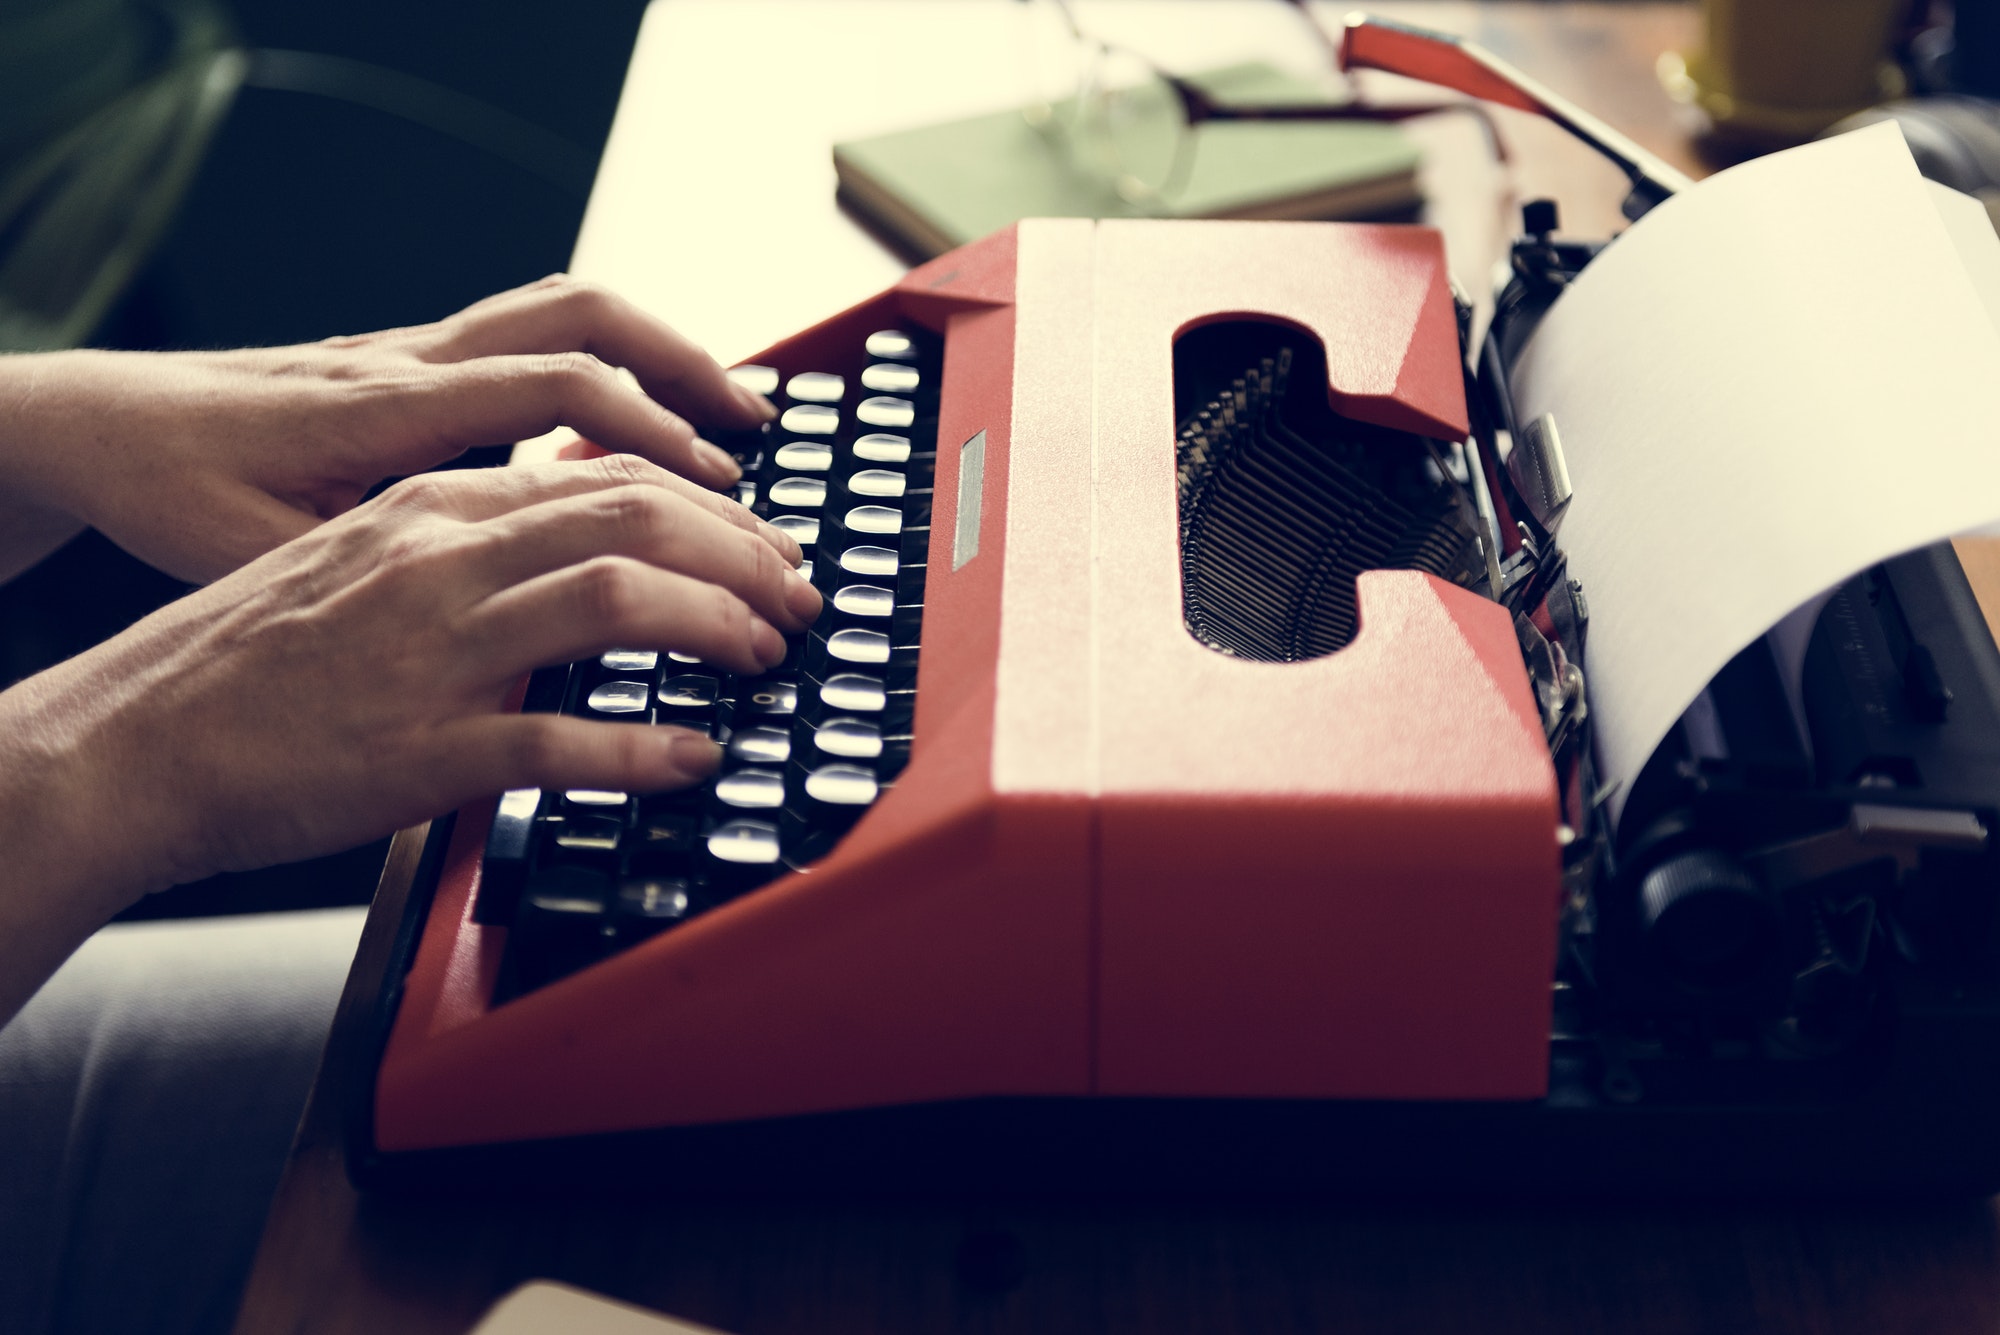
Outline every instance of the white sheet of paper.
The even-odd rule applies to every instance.
[[[1555,413],[1576,495],[1559,536],[1591,609],[1586,668],[1603,783],[1617,785],[1612,812],[1666,732],[1724,662],[1809,599],[1886,557],[2000,520],[2000,292],[2000,243],[1922,181],[1895,126],[1883,125],[1732,167],[1656,208],[1592,263],[1546,317],[1519,364],[1514,389],[1520,417]]]

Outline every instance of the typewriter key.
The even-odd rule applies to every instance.
[[[904,332],[892,329],[874,332],[867,337],[865,347],[867,354],[872,357],[893,359],[911,357],[916,352],[914,340]],[[772,378],[775,385],[775,372]]]
[[[711,856],[723,862],[752,865],[776,863],[781,855],[777,826],[766,822],[750,820],[731,820],[719,826],[708,837],[707,848]]]
[[[698,818],[693,811],[665,809],[643,815],[629,835],[627,846],[641,870],[672,866],[696,849]]]
[[[789,681],[745,683],[743,688],[746,693],[737,703],[736,716],[739,723],[782,722],[792,717],[797,710],[797,686]]]
[[[651,692],[649,682],[619,680],[603,683],[591,691],[586,701],[588,708],[600,714],[627,715],[642,713],[646,710]]]
[[[798,542],[801,547],[810,546],[817,542],[820,530],[820,520],[812,516],[784,514],[776,516],[770,521],[772,526]]]
[[[789,758],[791,747],[790,734],[782,728],[763,726],[750,726],[737,731],[729,741],[728,756],[733,763],[753,765],[781,765]]]
[[[804,372],[793,375],[786,385],[786,392],[793,400],[818,404],[834,404],[839,402],[845,390],[844,378],[839,375],[821,372]]]
[[[624,673],[650,672],[657,666],[658,654],[654,651],[645,651],[617,649],[604,653],[599,660],[602,667],[608,671]]]
[[[565,800],[572,806],[600,809],[611,807],[621,807],[629,800],[626,792],[604,790],[572,789],[565,792]]]
[[[850,711],[873,712],[883,710],[886,698],[885,686],[879,679],[856,673],[839,673],[828,678],[820,687],[820,698],[829,707]]]
[[[659,687],[658,698],[663,706],[687,709],[707,708],[716,702],[719,684],[715,677],[697,674],[685,674],[667,678]]]
[[[907,462],[911,454],[911,443],[906,437],[883,433],[870,433],[858,437],[854,442],[852,448],[856,458],[875,463],[902,464]]]
[[[554,842],[558,847],[571,851],[616,852],[624,830],[622,819],[602,816],[569,818],[556,827]]]
[[[828,485],[825,481],[818,478],[786,477],[778,480],[770,486],[768,494],[772,504],[798,508],[816,508],[824,504]]]
[[[890,642],[886,635],[878,631],[851,628],[837,631],[827,639],[827,650],[831,657],[842,662],[862,664],[877,664],[887,662],[890,656]]]
[[[689,665],[700,665],[703,661],[696,656],[677,651],[668,651],[667,658],[672,662]]]
[[[854,718],[841,717],[827,720],[814,732],[814,741],[818,750],[828,755],[846,759],[872,760],[882,752],[882,737],[877,724]]]
[[[717,800],[728,806],[746,809],[767,809],[782,806],[784,799],[784,783],[782,774],[774,770],[742,769],[724,775],[715,782],[714,790]]]
[[[900,510],[885,506],[865,505],[851,508],[845,516],[845,524],[852,531],[877,535],[888,535],[900,533],[904,517]]]
[[[915,420],[914,405],[908,400],[894,397],[876,396],[864,399],[856,408],[857,419],[868,425],[896,429],[909,428]],[[786,422],[787,429],[796,429]]]
[[[825,472],[831,467],[833,452],[829,446],[812,442],[792,442],[778,449],[773,458],[779,468],[799,472]]]
[[[894,611],[895,602],[893,590],[876,586],[862,585],[848,585],[836,591],[832,600],[836,610],[849,615],[871,617],[887,617]]]
[[[815,801],[830,806],[857,807],[873,803],[880,789],[873,771],[859,766],[846,764],[829,764],[815,770],[806,777],[805,786],[807,795]]]
[[[839,560],[840,568],[848,573],[871,577],[884,577],[893,578],[898,572],[900,558],[897,552],[889,548],[870,545],[851,546],[841,553]]]
[[[893,363],[878,363],[867,367],[861,374],[861,383],[864,388],[890,394],[906,394],[916,390],[920,382],[920,374],[915,367]]]
[[[767,397],[777,391],[780,377],[777,369],[763,365],[748,364],[732,368],[726,373],[731,382],[750,391]]]
[[[779,423],[783,430],[800,435],[831,435],[837,430],[839,422],[839,412],[831,407],[815,404],[799,404],[784,411]]]
[[[898,498],[904,495],[906,484],[904,475],[896,471],[884,469],[865,469],[855,473],[848,481],[848,490],[855,495],[888,498]]]

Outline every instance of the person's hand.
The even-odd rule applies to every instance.
[[[647,791],[696,783],[718,763],[715,743],[683,729],[509,712],[505,700],[524,671],[621,647],[681,651],[744,674],[775,665],[786,653],[781,634],[801,631],[820,610],[820,596],[797,571],[798,545],[735,503],[627,454],[587,461],[441,473],[414,478],[150,616],[123,634],[0,695],[0,770],[24,779],[15,802],[0,801],[0,841],[28,864],[12,867],[14,891],[36,884],[36,851],[52,852],[63,876],[84,875],[104,917],[150,888],[345,848],[505,789],[535,786]]]
[[[602,288],[559,275],[479,303],[438,323],[285,348],[170,354],[85,351],[0,358],[0,508],[13,538],[0,553],[0,579],[17,571],[85,524],[95,527],[137,557],[190,582],[214,579],[352,507],[380,480],[431,468],[474,446],[513,442],[567,425],[608,450],[631,453],[711,488],[733,482],[739,471],[726,453],[700,439],[693,425],[747,429],[771,417],[769,402],[731,384],[708,354]],[[612,365],[631,370],[644,394],[622,382]]]

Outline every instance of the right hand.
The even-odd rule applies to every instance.
[[[801,631],[819,611],[820,596],[796,570],[798,545],[732,502],[631,455],[588,461],[415,477],[145,619],[123,634],[0,695],[0,729],[27,741],[47,791],[91,818],[90,838],[117,845],[109,874],[127,900],[163,885],[340,850],[512,787],[575,787],[646,791],[694,784],[717,765],[717,746],[693,731],[508,712],[504,702],[524,671],[621,647],[682,651],[737,672],[753,673],[783,658],[782,633]]]

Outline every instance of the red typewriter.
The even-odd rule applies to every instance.
[[[523,704],[626,724],[706,727],[726,746],[723,771],[696,793],[513,792],[401,836],[411,905],[350,1119],[350,1162],[362,1183],[542,1182],[568,1188],[1111,1190],[1961,1188],[2000,1181],[1981,1112],[2000,1105],[2000,1078],[1944,1057],[1994,1025],[1983,1001],[1949,1004],[1876,953],[1870,1005],[1786,1056],[1739,1041],[1803,1016],[1787,913],[1819,911],[1786,887],[1750,887],[1735,858],[1776,796],[1713,776],[1607,831],[1595,810],[1582,674],[1588,613],[1557,546],[1559,441],[1512,418],[1504,378],[1527,329],[1597,249],[1553,242],[1550,209],[1534,206],[1490,335],[1474,357],[1435,232],[1395,225],[1031,220],[914,270],[891,290],[770,348],[734,373],[781,406],[770,428],[725,442],[746,467],[740,500],[800,539],[827,610],[777,670],[739,679],[681,655],[637,647],[535,673]],[[1349,31],[1349,60],[1403,66],[1563,118],[1632,172],[1634,217],[1674,188],[1666,169],[1476,51],[1380,24]],[[1979,623],[1966,594],[1928,636]],[[1926,874],[1991,878],[1989,853]],[[1914,607],[1921,572],[1884,573]]]

